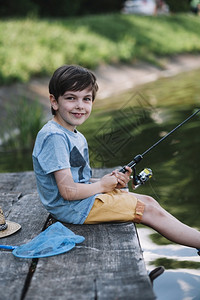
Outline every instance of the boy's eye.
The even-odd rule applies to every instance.
[[[65,100],[74,101],[76,100],[76,97],[74,96],[65,96],[64,98]],[[88,102],[92,101],[92,97],[84,97],[83,100],[84,101]]]

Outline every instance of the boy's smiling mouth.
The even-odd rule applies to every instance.
[[[80,118],[86,114],[84,113],[73,112],[71,113],[74,117],[79,118]]]

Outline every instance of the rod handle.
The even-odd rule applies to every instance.
[[[129,163],[126,165],[132,168],[133,169],[137,163],[138,163],[142,160],[143,156],[139,154],[135,156],[133,160]],[[119,172],[126,173],[127,171],[125,167],[127,166],[123,166],[119,171]]]

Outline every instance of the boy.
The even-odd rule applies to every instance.
[[[138,194],[121,191],[122,188],[126,186],[129,181],[132,170],[128,166],[125,174],[115,170],[111,173],[106,175],[96,182],[90,182],[91,176],[91,170],[89,165],[88,150],[86,139],[75,127],[82,124],[90,115],[98,87],[95,75],[90,71],[80,66],[64,65],[55,71],[50,81],[49,86],[50,100],[53,119],[46,124],[40,131],[37,136],[33,152],[33,164],[36,177],[38,190],[41,201],[54,218],[62,222],[78,224],[91,224],[105,222],[127,222],[131,221],[147,225],[154,229],[170,240],[177,243],[191,247],[200,248],[200,232],[180,222],[161,207],[152,197]]]

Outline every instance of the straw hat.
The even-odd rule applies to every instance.
[[[19,230],[21,227],[21,225],[17,223],[6,220],[5,219],[3,212],[0,206],[0,238],[2,238],[12,234]]]

